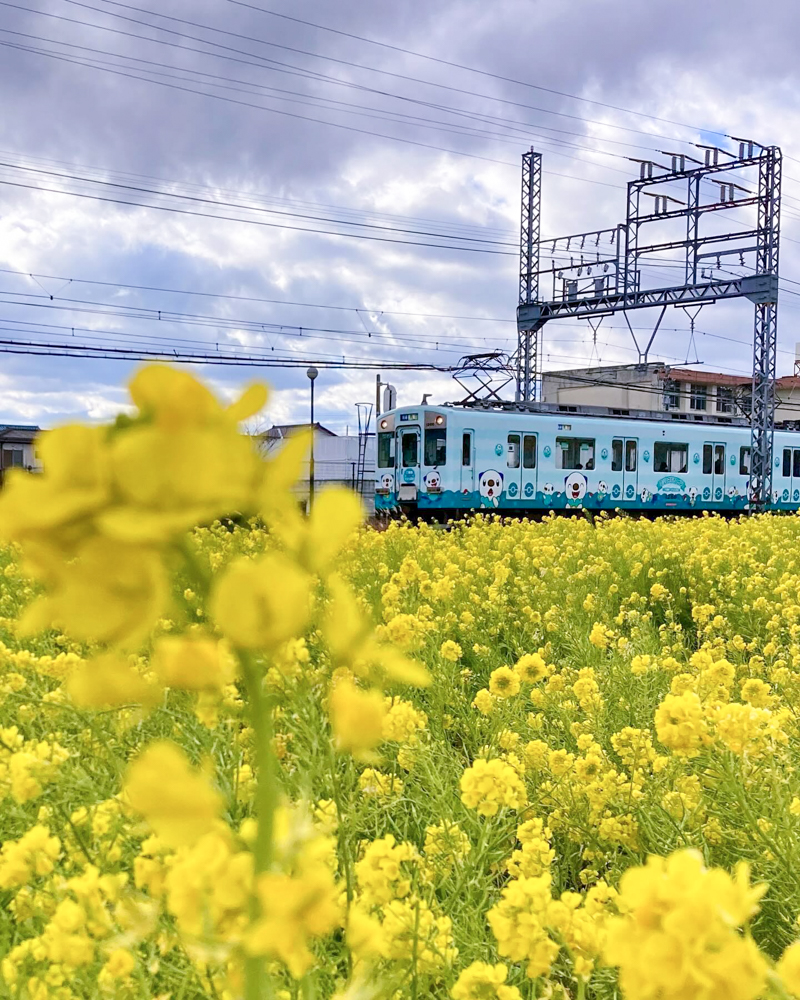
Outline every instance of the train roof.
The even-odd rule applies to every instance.
[[[565,415],[601,418],[620,418],[672,423],[708,424],[728,426],[749,427],[749,421],[744,416],[695,412],[646,410],[642,409],[533,402],[491,401],[472,401],[468,403],[450,402],[442,404],[425,404],[424,408],[428,410],[455,410],[501,414],[522,413],[556,417]],[[418,406],[396,407],[392,412],[423,409],[422,404]]]

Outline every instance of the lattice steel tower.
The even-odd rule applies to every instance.
[[[671,161],[668,165],[649,160],[639,161],[639,177],[627,183],[627,219],[615,228],[541,240],[541,154],[531,150],[522,156],[522,208],[516,376],[516,399],[520,405],[537,399],[544,327],[547,322],[565,317],[594,319],[622,312],[641,362],[645,362],[667,307],[700,306],[724,299],[745,297],[755,304],[752,393],[749,409],[751,424],[750,504],[756,510],[770,500],[772,489],[780,225],[781,149],[738,138],[738,155],[717,147],[697,144],[702,160],[684,153],[660,152]],[[679,285],[644,287],[641,258],[652,259],[679,250],[685,279]],[[756,225],[714,233],[701,232],[704,217],[750,206],[756,207]],[[628,311],[655,307],[661,309],[646,346],[642,349],[628,320]],[[653,242],[644,238],[648,225],[660,228],[668,238]],[[552,266],[540,267],[543,247],[547,247]],[[707,198],[703,183],[716,185],[713,199]],[[757,182],[757,192],[739,182]],[[542,279],[553,283],[542,293]],[[677,258],[667,257],[672,268]],[[738,275],[732,268],[750,272]]]

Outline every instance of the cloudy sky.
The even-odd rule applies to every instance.
[[[356,402],[374,399],[376,370],[398,387],[400,402],[458,399],[460,392],[447,372],[402,370],[403,364],[453,366],[463,354],[515,347],[520,156],[531,144],[544,153],[543,235],[552,237],[615,226],[625,215],[625,181],[639,172],[629,157],[665,161],[661,149],[699,155],[697,141],[735,148],[726,134],[781,145],[785,158],[779,374],[793,370],[800,293],[800,71],[796,57],[800,12],[793,3],[766,0],[754,20],[752,4],[731,0],[723,6],[676,0],[667,9],[628,0],[523,0],[368,3],[363,0],[132,0],[0,0],[0,350],[0,400],[0,420],[48,426],[71,419],[107,419],[124,403],[123,383],[137,365],[124,351],[259,358],[268,366],[196,366],[226,394],[256,377],[274,386],[266,423],[307,419],[307,361],[318,364],[319,418],[341,432],[356,422]],[[706,307],[698,317],[691,349],[688,316],[673,308],[665,317],[650,358],[740,373],[749,372],[753,308],[744,301]],[[546,328],[545,368],[636,361],[630,334],[620,318],[602,323],[595,346],[587,323],[554,322]],[[667,285],[677,270],[653,259],[642,280]],[[86,358],[30,355],[47,344],[84,349]],[[642,312],[631,321],[639,338],[654,318]],[[731,257],[714,276],[742,272]]]

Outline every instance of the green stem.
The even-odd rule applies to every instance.
[[[256,786],[255,805],[257,821],[257,832],[254,850],[254,874],[257,881],[259,875],[269,870],[273,861],[274,822],[279,795],[277,762],[273,748],[272,708],[263,690],[262,673],[251,654],[243,649],[237,651],[247,697],[248,707],[255,743],[255,758]],[[273,996],[272,986],[264,970],[264,957],[254,956],[247,959],[245,966],[245,1000],[262,1000]],[[251,901],[251,921],[257,919],[260,911],[255,893]]]

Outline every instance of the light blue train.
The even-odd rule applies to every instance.
[[[428,404],[394,409],[378,418],[375,490],[375,511],[446,516],[468,510],[545,512],[551,508],[622,509],[663,512],[715,510],[728,512],[747,509],[750,463],[750,430],[745,420],[633,411],[620,416],[600,407],[568,408],[543,403],[524,410],[509,405],[502,409]],[[800,431],[775,431],[772,509],[800,509]]]

